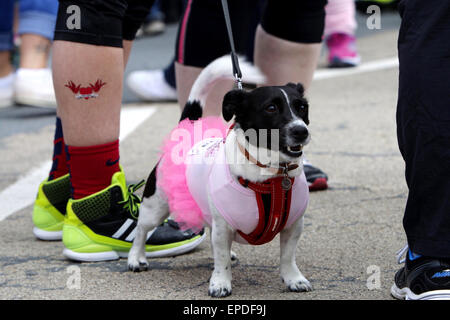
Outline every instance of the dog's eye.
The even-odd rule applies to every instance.
[[[273,113],[277,111],[277,109],[276,105],[271,105],[267,106],[265,110],[270,113]]]
[[[302,111],[306,110],[306,105],[305,105],[301,103],[295,103],[294,105],[297,110]]]

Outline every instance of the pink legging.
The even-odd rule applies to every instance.
[[[357,25],[355,17],[355,5],[354,0],[328,0],[328,4],[325,8],[326,12],[324,38],[334,33],[344,33],[354,35]]]

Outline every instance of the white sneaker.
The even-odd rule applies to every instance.
[[[141,70],[143,71],[134,71],[129,74],[127,78],[126,83],[129,89],[134,93],[141,99],[147,101],[177,101],[177,94],[176,89],[172,87],[168,84],[164,78],[163,70],[153,70],[147,71]]]
[[[16,73],[16,77],[14,85],[15,93],[15,100],[17,104],[29,105],[37,107],[56,107],[56,101],[52,78],[52,74],[50,69],[31,69],[19,68]]]
[[[13,72],[8,75],[0,78],[0,108],[12,106],[14,103],[14,80],[15,76],[14,72]]]
[[[144,24],[142,28],[145,35],[149,35],[150,36],[159,34],[164,32],[166,27],[165,23],[161,20],[155,20]]]

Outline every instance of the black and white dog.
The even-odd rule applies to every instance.
[[[234,254],[231,250],[233,240],[244,243],[261,244],[272,240],[279,232],[281,250],[280,271],[282,279],[290,291],[312,291],[311,285],[298,268],[295,261],[295,252],[303,227],[303,216],[308,200],[308,187],[303,172],[302,149],[310,140],[308,112],[308,104],[301,84],[288,83],[284,86],[259,87],[251,91],[233,90],[225,95],[222,108],[223,117],[227,122],[234,118],[234,124],[225,137],[206,139],[189,150],[189,157],[204,157],[206,153],[213,161],[207,165],[188,166],[186,173],[189,190],[201,211],[206,224],[211,228],[211,238],[214,260],[214,268],[209,285],[209,296],[222,297],[231,294],[231,259]],[[145,255],[146,234],[164,221],[172,210],[168,194],[175,191],[165,189],[158,181],[163,178],[159,168],[155,168],[148,179],[138,220],[136,236],[128,258],[128,269],[135,271],[146,270],[148,265]],[[204,69],[192,88],[191,95],[180,118],[192,123],[201,118],[205,98],[211,85],[219,78],[229,77],[231,66],[230,57],[221,57]],[[258,82],[264,80],[255,68],[244,62],[242,66],[243,74]],[[164,153],[157,167],[164,165],[170,155]],[[256,139],[250,139],[247,132],[257,132]],[[162,174],[170,176],[170,169]],[[189,176],[194,176],[193,181],[189,181]]]

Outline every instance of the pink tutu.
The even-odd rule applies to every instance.
[[[187,165],[185,161],[189,151],[195,144],[204,139],[209,138],[225,138],[227,134],[228,128],[222,119],[218,117],[206,117],[196,121],[192,121],[188,119],[181,121],[165,140],[162,147],[162,152],[163,158],[158,166],[157,177],[157,184],[164,192],[168,199],[169,208],[172,216],[179,224],[182,229],[191,229],[198,232],[203,226],[203,214],[195,201],[189,191],[185,174]]]

